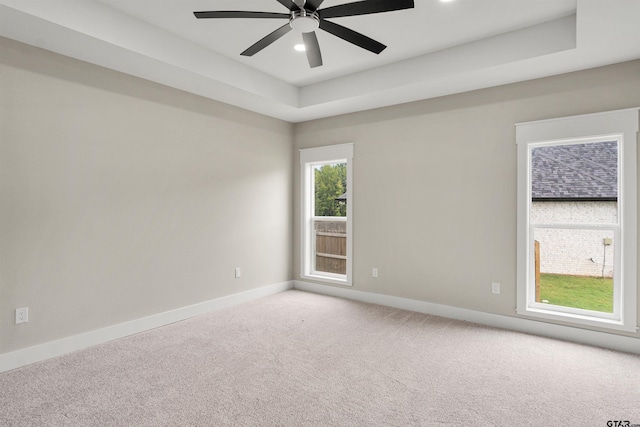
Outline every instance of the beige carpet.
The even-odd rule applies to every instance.
[[[297,291],[286,292],[0,374],[0,426],[448,426],[606,426],[609,420],[625,420],[640,424],[640,356],[616,352],[484,327],[437,317]]]

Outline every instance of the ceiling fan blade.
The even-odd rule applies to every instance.
[[[294,11],[299,10],[299,7],[291,0],[276,0],[291,11]]]
[[[320,28],[346,41],[377,54],[383,51],[386,47],[385,45],[362,34],[350,29],[332,22],[321,19],[319,24]]]
[[[306,53],[309,64],[311,68],[314,68],[322,65],[322,58],[320,49],[317,38],[315,32],[310,32],[308,33],[302,33]]]
[[[290,16],[290,14],[282,13],[258,12],[244,11],[204,11],[200,12],[194,12],[195,17],[199,19],[216,18],[284,18],[288,19]]]
[[[252,56],[258,52],[265,48],[280,38],[291,30],[289,23],[288,23],[274,31],[257,42],[241,53],[241,55],[246,56]]]
[[[414,8],[414,0],[366,0],[329,7],[318,12],[321,18],[333,18],[360,15],[386,12]]]
[[[307,0],[305,8],[308,10],[315,11],[318,9],[323,2],[325,0]]]

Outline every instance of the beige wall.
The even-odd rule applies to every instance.
[[[293,278],[299,276],[299,174],[297,149],[348,142],[355,142],[354,177],[354,289],[416,299],[499,314],[514,315],[516,268],[516,154],[514,122],[640,106],[640,61],[294,125],[0,38],[0,354]],[[14,308],[29,306],[30,323],[14,326]],[[491,295],[491,282],[502,283],[502,295]],[[233,268],[242,266],[243,278],[233,279]],[[379,278],[371,278],[371,267],[379,267]]]
[[[515,315],[516,297],[516,151],[514,123],[549,118],[640,106],[640,60],[611,66],[532,81],[299,124],[295,129],[296,146],[300,148],[354,142],[354,289],[415,299],[498,314]],[[294,267],[299,278],[299,214],[296,207]],[[502,293],[496,296],[491,293],[491,282],[501,282]],[[296,170],[295,207],[299,201],[299,166]],[[379,268],[379,278],[371,278],[371,267]]]
[[[0,354],[10,351],[255,288],[291,280],[293,125],[1,38],[0,42]],[[30,323],[14,325],[14,309],[29,306]],[[242,267],[242,279],[233,279],[235,266]]]

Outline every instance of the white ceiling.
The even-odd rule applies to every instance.
[[[195,19],[193,11],[220,10],[241,10],[288,13],[277,0],[0,0],[0,35],[160,83],[292,122],[297,122],[541,77],[640,58],[640,0],[455,0],[445,3],[438,0],[416,0],[414,9],[377,14],[331,19],[337,23],[362,33],[389,46],[378,56],[321,30],[316,31],[324,60],[323,66],[310,69],[304,53],[296,52],[292,47],[301,41],[301,35],[292,31],[252,57],[242,57],[239,53],[286,22],[278,19]],[[353,1],[349,0],[325,0],[320,9]]]

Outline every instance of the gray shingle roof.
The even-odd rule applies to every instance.
[[[599,142],[594,143],[563,145],[532,148],[532,199],[537,200],[617,200],[617,142]]]

